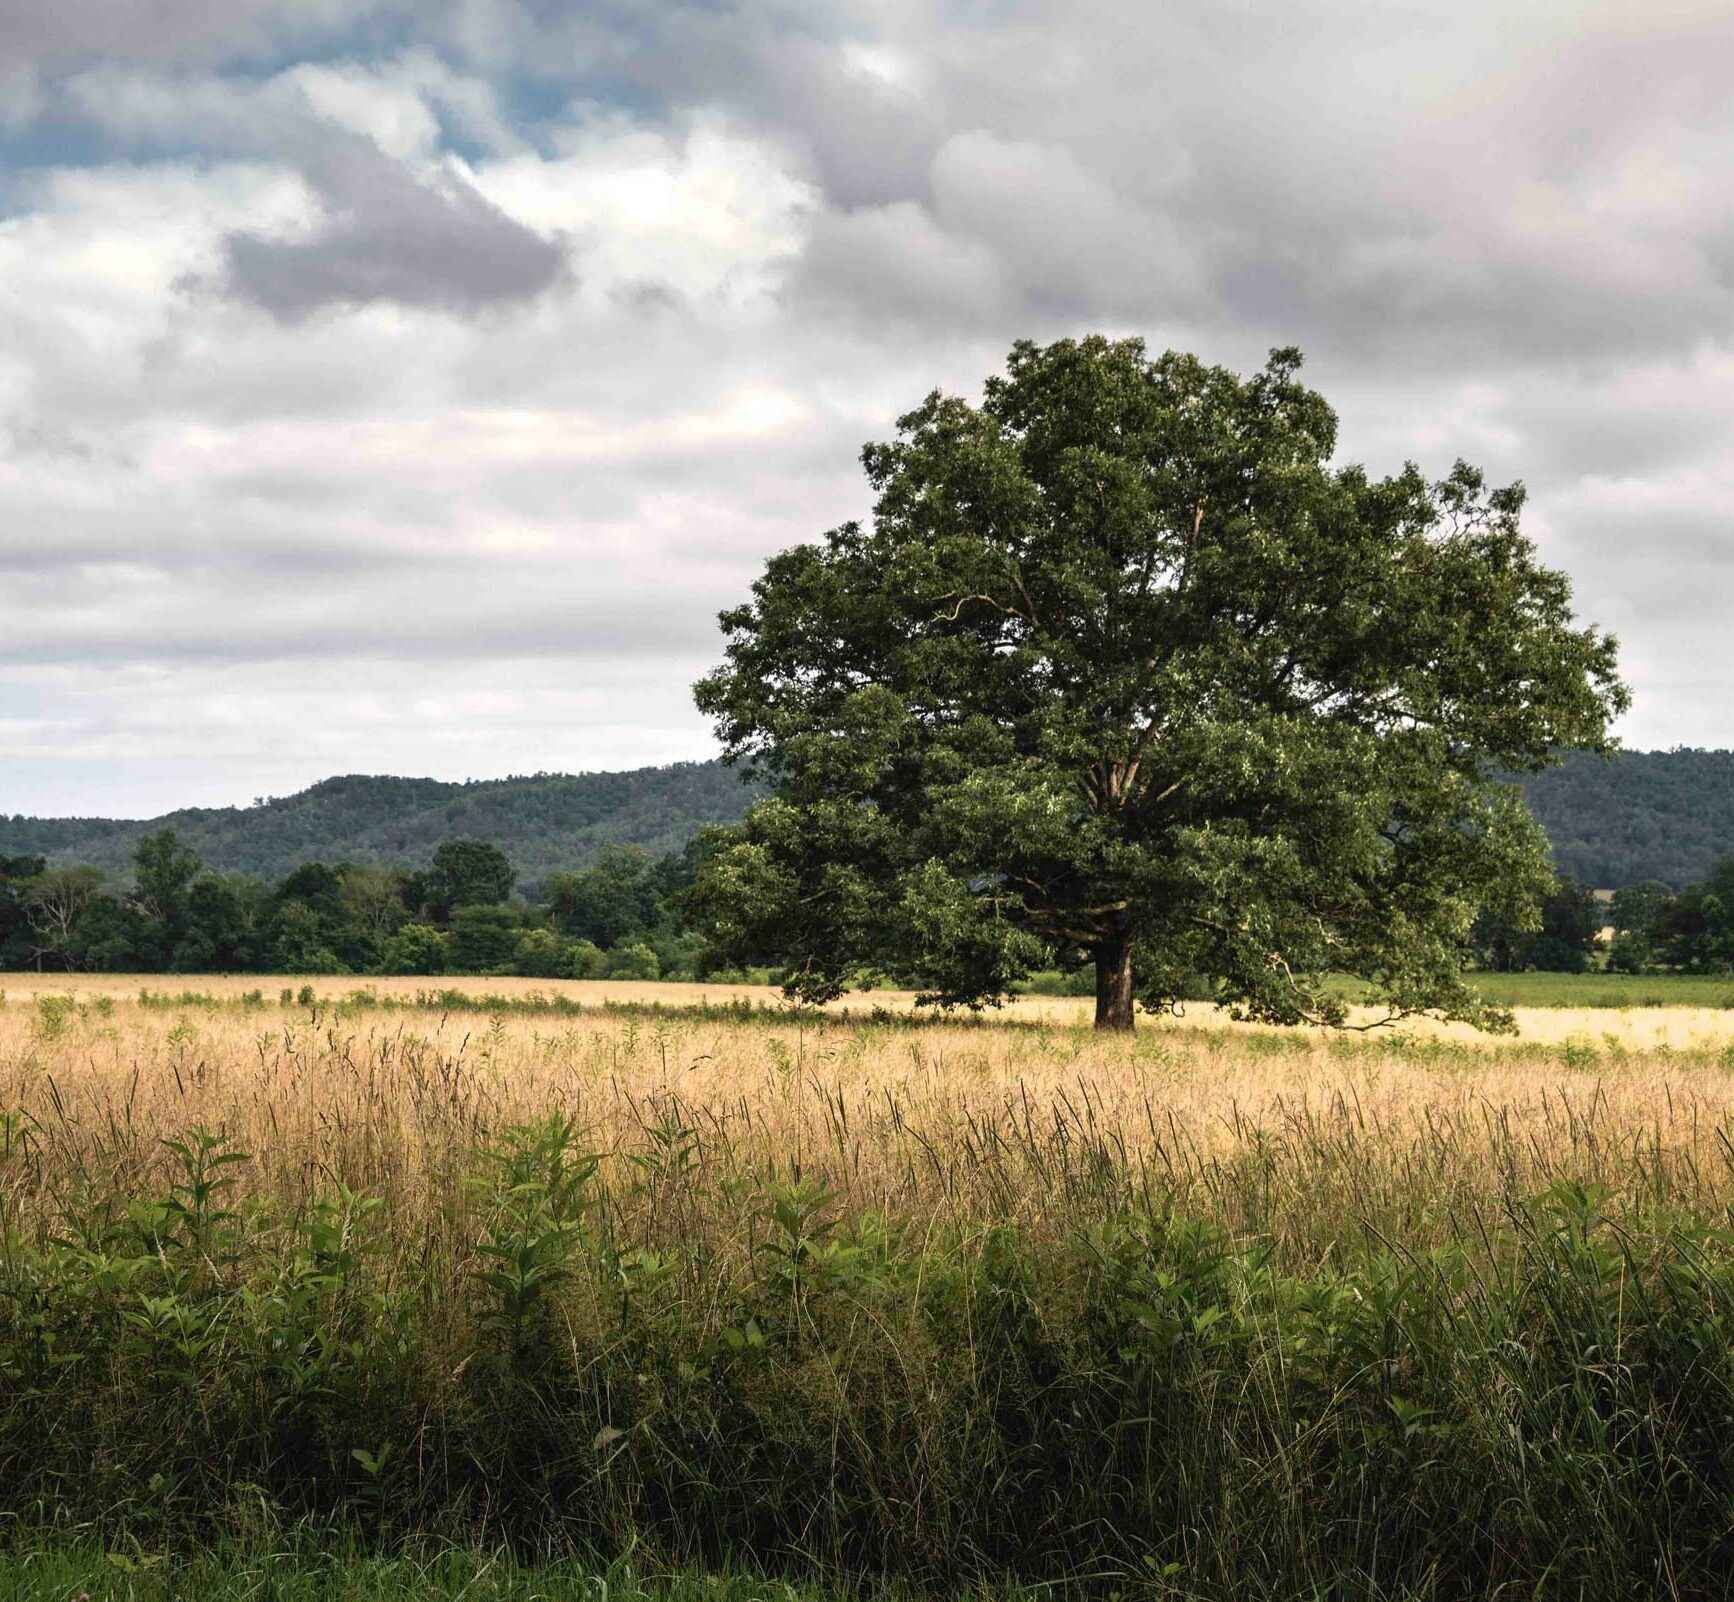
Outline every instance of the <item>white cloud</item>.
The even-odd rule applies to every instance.
[[[777,152],[712,118],[700,118],[680,130],[649,129],[616,116],[554,131],[555,158],[527,154],[477,166],[473,176],[480,190],[511,213],[545,232],[564,232],[582,242],[584,272],[593,296],[606,299],[637,286],[655,286],[685,298],[749,302],[776,286],[788,261],[803,244],[807,215],[816,199],[808,185],[791,173]]]

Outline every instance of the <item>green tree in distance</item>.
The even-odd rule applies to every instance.
[[[1707,972],[1734,972],[1734,855],[1717,860],[1704,882],[1687,886],[1661,906],[1657,920],[1660,951],[1671,966],[1692,971]]]
[[[516,950],[522,923],[509,906],[469,904],[459,907],[452,915],[448,952],[452,966],[461,971],[486,971],[510,964]]]
[[[1465,464],[1435,483],[1414,468],[1378,481],[1357,466],[1333,467],[1335,414],[1296,379],[1299,353],[1280,350],[1248,381],[1179,353],[1149,360],[1140,340],[1018,344],[979,407],[936,393],[863,457],[876,515],[772,558],[747,604],[722,615],[728,660],[695,690],[733,760],[773,789],[704,863],[692,900],[727,955],[788,963],[790,993],[819,1001],[867,972],[914,984],[943,1004],[991,999],[1048,956],[1095,965],[1098,1027],[1131,1028],[1135,1004],[1170,1007],[1204,974],[1248,1017],[1342,1023],[1345,1009],[1323,981],[1331,969],[1362,975],[1392,1016],[1422,1010],[1498,1025],[1461,976],[1465,938],[1478,905],[1531,922],[1550,881],[1542,836],[1499,770],[1536,771],[1560,748],[1608,749],[1610,718],[1627,704],[1610,636],[1575,624],[1566,577],[1542,567],[1519,527],[1522,487],[1492,490]]]
[[[33,959],[37,949],[28,898],[30,883],[46,872],[46,860],[39,856],[0,856],[0,968],[20,968]]]
[[[431,870],[427,876],[428,900],[445,917],[462,906],[502,904],[510,896],[516,873],[504,852],[491,843],[469,840],[451,840],[442,844],[433,852]]]
[[[188,896],[203,864],[199,860],[199,853],[180,841],[179,833],[165,827],[147,834],[132,851],[132,875],[134,879],[134,899],[144,914],[160,924],[170,937],[186,924]]]
[[[554,925],[564,933],[593,942],[606,949],[640,935],[653,926],[662,908],[655,877],[656,866],[640,848],[606,846],[595,864],[579,872],[550,874],[543,885]]]
[[[1508,913],[1480,912],[1472,929],[1471,941],[1477,960],[1495,972],[1547,971],[1558,972],[1585,972],[1602,929],[1603,911],[1591,888],[1562,876],[1541,899],[1534,919],[1515,919]]]
[[[442,972],[444,967],[446,936],[430,925],[411,922],[401,926],[387,942],[381,966],[382,972],[394,974],[432,975]]]

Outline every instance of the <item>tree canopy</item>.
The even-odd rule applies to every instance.
[[[1150,358],[1140,340],[1019,343],[978,406],[936,392],[899,422],[897,438],[863,451],[875,515],[773,557],[746,604],[722,615],[727,661],[696,688],[731,760],[773,788],[707,859],[694,894],[727,952],[789,964],[791,993],[823,1000],[865,974],[913,984],[939,1003],[981,1002],[1049,958],[1095,965],[1099,1026],[1131,1027],[1134,1001],[1169,1008],[1205,978],[1248,1016],[1342,1022],[1345,1009],[1323,980],[1332,969],[1362,976],[1393,1015],[1418,1010],[1495,1023],[1460,977],[1466,940],[1478,906],[1529,924],[1550,882],[1543,839],[1504,774],[1537,771],[1560,748],[1606,749],[1610,718],[1625,705],[1611,637],[1574,621],[1567,579],[1541,565],[1521,530],[1522,486],[1494,489],[1463,463],[1441,480],[1332,465],[1337,419],[1285,349],[1248,380],[1182,353]]]
[[[433,853],[432,868],[424,878],[429,900],[445,914],[461,907],[498,904],[510,896],[516,872],[504,852],[491,843],[469,840],[452,840],[442,844]]]
[[[667,973],[697,978],[703,938],[689,927],[679,905],[697,857],[692,849],[653,860],[634,849],[607,854],[595,867],[549,876],[558,893],[541,902],[512,894],[512,864],[493,844],[477,841],[446,842],[428,873],[346,862],[305,861],[273,885],[251,877],[213,873],[171,827],[138,841],[130,890],[90,864],[50,865],[43,857],[0,857],[0,967],[64,971],[356,973],[507,973],[539,978],[639,978]],[[574,917],[574,908],[601,912],[587,920]],[[621,916],[621,890],[630,902]]]

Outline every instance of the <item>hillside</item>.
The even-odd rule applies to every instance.
[[[172,826],[213,869],[276,879],[307,860],[366,862],[425,867],[435,847],[455,837],[490,841],[507,852],[524,883],[533,883],[550,871],[584,866],[608,843],[642,846],[654,854],[680,849],[706,823],[733,821],[752,795],[721,762],[675,764],[620,772],[534,776],[456,783],[422,779],[351,775],[328,779],[300,793],[247,807],[185,809],[147,820],[0,818],[0,855],[43,854],[55,863],[88,862],[125,876],[136,839],[157,827]]]
[[[1677,887],[1703,878],[1716,858],[1734,854],[1734,751],[1681,749],[1665,752],[1626,752],[1611,761],[1574,755],[1560,767],[1525,780],[1525,794],[1533,811],[1548,833],[1559,870],[1598,887],[1611,888],[1653,878]]]
[[[463,783],[354,775],[329,779],[301,793],[245,808],[187,809],[149,820],[0,818],[0,855],[44,854],[56,863],[91,862],[124,876],[136,838],[154,828],[171,824],[213,868],[275,878],[313,859],[423,866],[439,843],[452,838],[479,838],[502,846],[528,885],[552,870],[585,865],[608,843],[636,844],[656,853],[678,849],[706,823],[733,821],[752,796],[731,771],[714,761],[581,775],[539,775]],[[1583,756],[1524,782],[1529,801],[1552,841],[1560,870],[1601,888],[1655,878],[1676,886],[1702,878],[1717,857],[1734,853],[1734,751],[1626,752],[1610,762]]]

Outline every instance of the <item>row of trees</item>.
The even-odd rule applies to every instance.
[[[639,849],[611,848],[586,870],[549,874],[531,898],[516,893],[514,867],[498,846],[462,839],[440,845],[426,870],[408,871],[369,864],[311,862],[296,868],[274,885],[252,876],[211,873],[171,828],[144,837],[135,849],[131,885],[116,883],[94,866],[49,866],[42,857],[0,857],[0,968],[58,971],[377,973],[419,974],[505,972],[541,977],[654,977],[692,971],[702,942],[682,922],[677,899],[692,877],[694,851],[654,858]]]
[[[1561,877],[1538,905],[1539,919],[1533,927],[1522,927],[1510,912],[1500,909],[1483,909],[1477,916],[1471,934],[1472,957],[1479,967],[1495,972],[1551,971],[1556,972],[1582,972],[1591,966],[1605,919],[1605,911],[1591,887],[1569,877]]]
[[[1606,968],[1617,973],[1638,974],[1667,970],[1693,973],[1734,972],[1734,856],[1720,859],[1705,880],[1676,890],[1654,879],[1620,889],[1603,902],[1588,885],[1564,876],[1541,904],[1539,925],[1520,929],[1509,917],[1483,911],[1473,929],[1473,956],[1481,966],[1499,972],[1531,970],[1581,972],[1591,966],[1599,950],[1604,929],[1613,930],[1606,952]]]
[[[1734,855],[1717,861],[1705,880],[1675,892],[1653,880],[1617,891],[1611,901],[1608,920],[1614,931],[1607,965],[1618,972],[1639,973],[1662,967],[1695,972],[1734,972],[1734,859]]]
[[[49,867],[41,857],[0,857],[0,968],[57,971],[358,973],[423,975],[502,972],[534,977],[619,978],[697,977],[708,966],[704,939],[682,910],[704,846],[655,858],[636,848],[610,848],[588,869],[550,874],[530,897],[516,893],[514,867],[496,845],[459,839],[439,846],[426,870],[408,871],[367,864],[310,862],[272,886],[252,876],[212,874],[170,828],[139,842],[130,887],[89,866]],[[1734,857],[1727,857],[1703,881],[1676,892],[1656,880],[1621,889],[1605,902],[1587,885],[1564,876],[1541,902],[1539,924],[1526,928],[1495,909],[1482,912],[1472,929],[1469,960],[1487,970],[1581,972],[1595,964],[1604,928],[1613,929],[1605,966],[1618,973],[1734,971]]]

